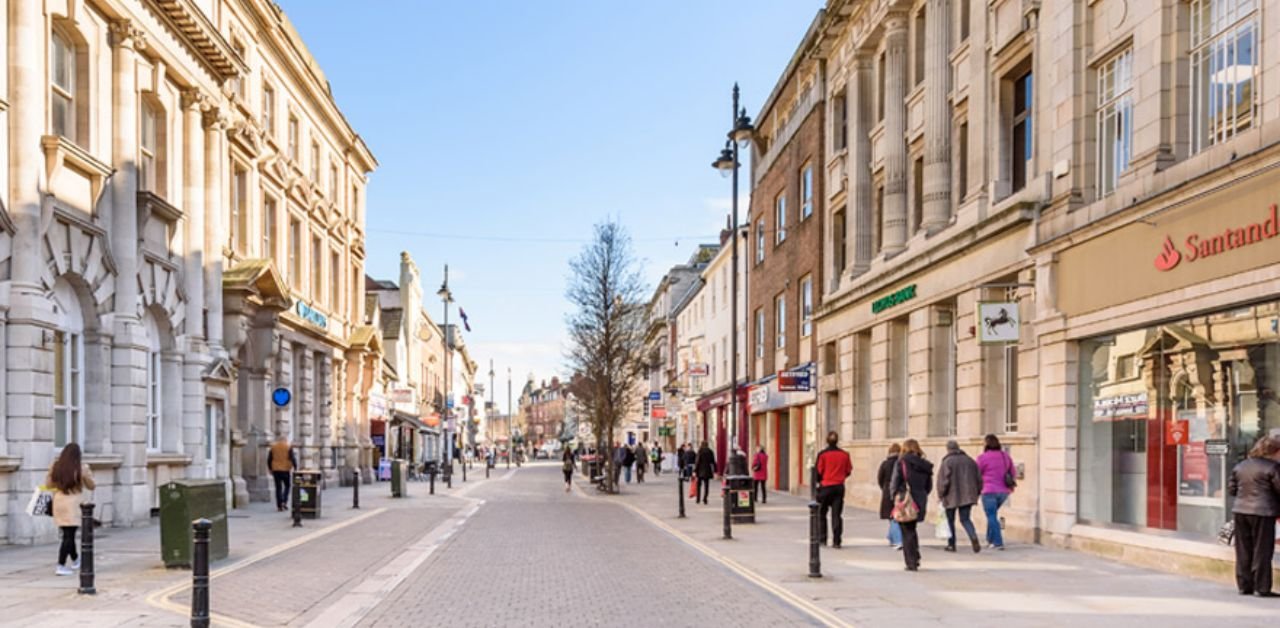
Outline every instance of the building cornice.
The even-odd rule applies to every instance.
[[[143,5],[177,36],[179,40],[193,52],[195,57],[221,82],[248,73],[248,66],[234,54],[228,42],[221,36],[216,27],[191,0],[143,0]]]

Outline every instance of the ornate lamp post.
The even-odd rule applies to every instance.
[[[448,284],[448,268],[447,263],[444,267],[444,276],[442,285],[436,294],[441,298],[443,310],[443,338],[445,354],[444,401],[446,448],[446,465],[443,470],[447,481],[451,475],[454,450],[453,408],[450,399],[451,357],[452,352],[449,328],[449,306],[453,299]]]

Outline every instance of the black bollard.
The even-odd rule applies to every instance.
[[[207,519],[201,518],[192,523],[194,534],[192,569],[193,576],[191,598],[191,628],[206,628],[210,627],[209,588],[209,540],[212,523]]]
[[[432,468],[429,472],[429,494],[434,496],[435,492],[434,487],[435,483],[436,469]]]
[[[361,477],[360,470],[357,468],[353,470],[353,509],[359,509],[359,488]]]
[[[820,541],[819,537],[820,533],[820,527],[822,523],[819,517],[819,504],[815,501],[811,501],[808,505],[810,516],[809,570],[808,577],[813,578],[822,578],[820,566]]]
[[[451,478],[452,476],[452,462],[449,462],[444,471],[444,478],[447,488],[452,488]]]
[[[683,474],[677,474],[678,498],[679,507],[678,514],[678,518],[686,518],[685,509],[685,498],[684,479]]]
[[[80,507],[82,516],[81,527],[80,570],[79,576],[80,580],[78,594],[96,595],[94,565],[94,527],[93,512],[95,507],[94,503],[82,503]]]
[[[462,473],[462,481],[465,483],[467,480],[467,464],[464,460],[461,465]]]
[[[723,492],[723,538],[727,540],[732,539],[731,520],[731,491],[726,487]]]
[[[486,462],[485,468],[486,474],[486,479],[490,479],[490,471],[491,465],[490,465]]]

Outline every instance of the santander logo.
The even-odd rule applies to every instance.
[[[1276,204],[1272,204],[1266,217],[1261,221],[1238,227],[1233,227],[1216,234],[1205,234],[1193,233],[1187,236],[1180,251],[1171,236],[1166,236],[1160,253],[1155,257],[1154,264],[1156,269],[1163,272],[1172,270],[1185,259],[1188,263],[1276,238],[1280,233],[1280,211]]]

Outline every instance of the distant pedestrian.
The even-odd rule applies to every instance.
[[[643,483],[645,472],[649,463],[648,452],[642,443],[636,446],[635,457],[637,476],[637,483]]]
[[[626,483],[631,483],[633,470],[633,467],[636,463],[636,457],[634,449],[628,444],[624,449],[623,469],[624,469]]]
[[[67,443],[54,461],[48,471],[45,483],[53,492],[52,512],[54,523],[60,530],[61,540],[55,574],[59,576],[72,576],[80,567],[80,559],[76,545],[76,533],[82,519],[80,508],[85,490],[94,490],[95,484],[90,468],[83,462],[79,445],[75,443]],[[72,561],[68,567],[67,559]]]
[[[890,490],[890,482],[901,451],[901,444],[893,443],[889,448],[887,457],[880,465],[877,474],[877,483],[881,490],[881,499],[879,513],[881,519],[889,521],[887,539],[890,545],[896,549],[902,549],[903,542],[901,528],[898,522],[893,519],[891,515],[893,507],[893,496]]]
[[[292,471],[298,467],[296,454],[283,433],[280,433],[268,450],[267,465],[274,479],[276,502],[278,511],[286,510],[289,497]]]
[[[913,520],[899,520],[903,537],[903,555],[907,571],[918,571],[921,559],[917,527],[918,523],[926,519],[928,495],[932,490],[933,464],[926,459],[917,439],[908,439],[903,442],[901,455],[895,465],[890,484],[890,491],[893,496],[908,495],[915,504],[919,515]]]
[[[830,431],[826,437],[827,447],[818,454],[815,464],[817,481],[816,500],[819,505],[819,515],[821,530],[821,540],[825,544],[827,540],[827,516],[829,511],[832,548],[840,548],[842,544],[843,523],[842,519],[845,491],[845,482],[852,472],[852,463],[849,454],[838,446],[839,439],[838,432]]]
[[[1016,468],[1010,455],[1004,451],[997,436],[993,434],[989,434],[984,437],[984,452],[976,459],[983,481],[981,500],[987,521],[986,540],[989,547],[999,550],[1004,550],[1004,543],[1001,524],[998,512],[1008,499],[1012,490],[1016,487]]]
[[[752,476],[753,498],[758,495],[759,501],[763,504],[767,502],[768,456],[763,446],[758,444],[758,452],[754,455],[751,468]]]
[[[1280,439],[1274,436],[1263,436],[1250,451],[1249,457],[1233,467],[1227,492],[1235,498],[1232,510],[1235,529],[1236,577],[1239,593],[1243,595],[1252,594],[1262,597],[1277,597],[1272,590],[1272,564],[1276,541],[1276,520],[1280,515]]]
[[[571,490],[572,478],[574,471],[574,455],[572,450],[566,448],[562,456],[562,469],[564,477],[565,489],[566,494]]]
[[[714,477],[716,465],[715,454],[704,440],[694,459],[694,471],[697,481],[695,502],[708,503],[710,480]]]
[[[651,456],[653,463],[654,476],[658,476],[661,474],[663,462],[663,449],[659,443],[655,442],[651,451]]]
[[[946,551],[956,552],[956,513],[969,538],[974,553],[980,552],[981,546],[970,516],[972,506],[979,501],[983,483],[981,474],[977,462],[961,449],[955,440],[949,440],[946,445],[947,451],[939,466],[938,479],[938,496],[943,504],[950,533]]]
[[[626,450],[620,442],[615,442],[614,450],[612,454],[613,470],[613,483],[616,487],[619,481],[626,457]]]

